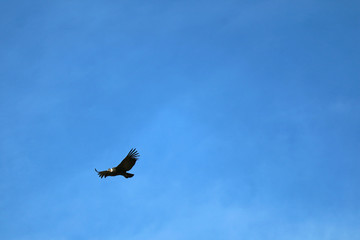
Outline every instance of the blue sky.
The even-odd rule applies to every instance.
[[[279,0],[257,1],[38,1],[1,1],[0,6],[0,122],[0,238],[12,240],[71,239],[208,239],[349,240],[360,239],[360,103],[360,5],[358,1],[287,1]],[[136,147],[142,156],[131,172],[136,175],[129,180],[121,177],[100,179],[93,169],[106,169],[117,165],[132,147]]]

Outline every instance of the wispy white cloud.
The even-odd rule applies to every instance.
[[[302,239],[319,240],[344,239],[348,240],[359,239],[360,232],[357,223],[351,224],[338,224],[337,219],[327,219],[317,216],[300,219],[292,219],[279,209],[274,208],[273,206],[261,205],[255,203],[245,206],[231,204],[227,204],[218,199],[220,193],[217,189],[204,194],[201,202],[181,204],[181,199],[177,200],[179,205],[173,211],[172,217],[160,223],[153,223],[150,221],[145,228],[141,228],[135,233],[126,237],[132,240],[148,238],[146,239],[197,239],[201,238],[212,239],[277,239],[281,240],[292,239],[298,240]],[[160,206],[167,203],[161,202]]]

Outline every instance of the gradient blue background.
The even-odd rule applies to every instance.
[[[14,1],[0,2],[0,238],[9,240],[76,239],[175,239],[336,240],[360,240],[360,5],[359,1],[291,0],[219,1],[129,1]],[[116,166],[133,146],[137,148],[142,157],[131,171],[135,176],[131,180],[122,177],[99,179],[94,170]]]

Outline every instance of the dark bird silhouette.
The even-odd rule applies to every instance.
[[[140,155],[139,154],[136,149],[131,149],[129,153],[128,154],[117,167],[109,168],[110,169],[103,171],[98,172],[95,167],[95,170],[101,178],[109,176],[114,176],[121,175],[125,177],[126,178],[130,178],[134,176],[134,174],[126,172],[128,171],[134,166]]]

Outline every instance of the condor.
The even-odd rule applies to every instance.
[[[128,171],[134,166],[140,155],[139,154],[136,149],[131,149],[129,153],[128,154],[117,167],[109,168],[110,169],[103,171],[98,172],[96,168],[95,169],[95,170],[101,178],[109,176],[114,176],[121,175],[125,177],[126,178],[130,178],[134,176],[134,174],[126,172]]]

